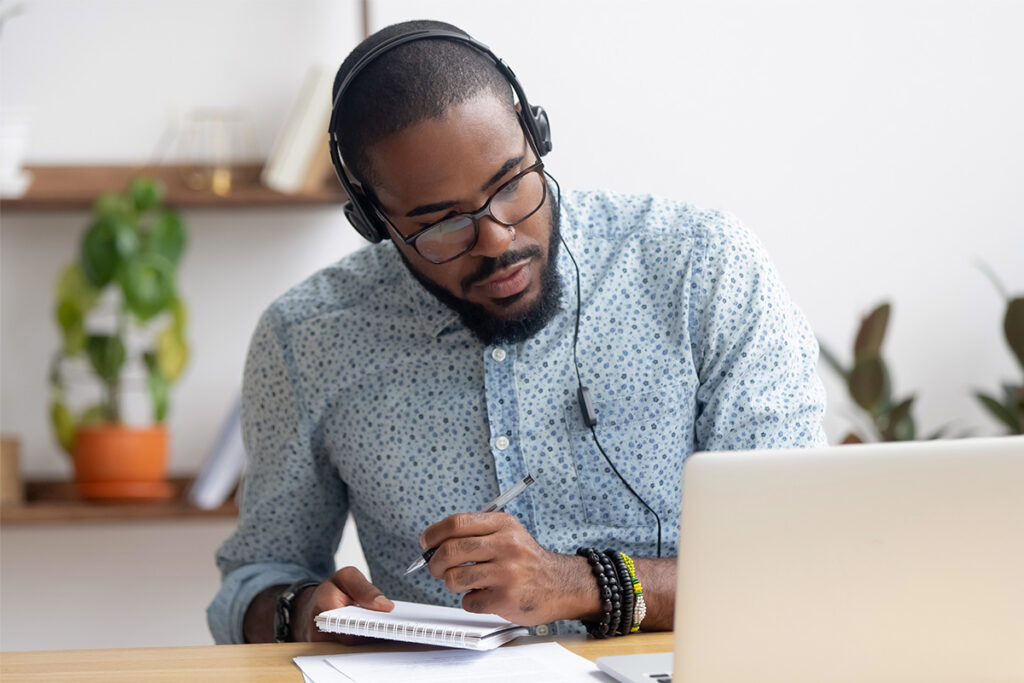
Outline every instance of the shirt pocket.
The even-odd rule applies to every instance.
[[[578,405],[573,401],[567,409],[567,421],[585,518],[588,524],[609,527],[656,527],[656,521],[644,504],[633,495],[609,464],[609,459],[626,482],[659,516],[663,527],[678,522],[683,462],[693,449],[693,389],[684,383],[609,400],[593,397],[598,423],[594,429],[597,439],[584,422]],[[597,441],[607,457],[601,454]]]

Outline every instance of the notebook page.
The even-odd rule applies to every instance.
[[[556,643],[538,643],[518,646],[511,646],[484,652],[468,650],[437,650],[417,652],[377,652],[326,656],[325,661],[356,683],[462,683],[522,683],[529,680],[551,683],[595,683],[606,680],[593,662],[573,653]]]

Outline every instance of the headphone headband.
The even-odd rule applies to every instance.
[[[380,242],[388,237],[385,221],[367,195],[355,187],[349,178],[344,166],[337,129],[340,117],[339,105],[348,89],[361,72],[382,55],[403,44],[426,39],[444,39],[468,45],[492,60],[495,66],[512,88],[519,103],[519,115],[534,146],[540,156],[544,156],[552,148],[548,118],[543,108],[530,105],[523,89],[511,68],[484,44],[465,34],[443,29],[420,29],[394,36],[378,45],[357,61],[345,76],[334,94],[328,132],[331,157],[338,178],[349,197],[343,209],[346,216],[355,229],[370,242]]]

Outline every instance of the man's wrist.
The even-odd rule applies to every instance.
[[[274,637],[276,642],[293,642],[295,638],[295,628],[299,621],[294,617],[299,611],[299,604],[301,595],[306,589],[317,586],[320,582],[304,579],[287,586],[278,593],[275,605],[274,616]]]
[[[563,585],[566,589],[563,594],[565,605],[563,612],[565,616],[558,618],[574,620],[592,620],[601,614],[601,603],[598,587],[586,558],[575,555],[559,555],[564,564]]]

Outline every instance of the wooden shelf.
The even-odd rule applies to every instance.
[[[0,200],[0,211],[76,210],[88,209],[102,192],[126,189],[132,177],[142,172],[162,180],[167,186],[167,205],[177,208],[235,208],[250,207],[332,205],[341,205],[346,196],[336,179],[332,178],[319,191],[292,195],[279,193],[258,183],[260,166],[243,167],[243,173],[255,179],[248,184],[236,187],[226,196],[219,196],[210,191],[196,191],[185,185],[178,166],[96,165],[72,166],[30,166],[25,169],[33,174],[33,180],[25,195],[19,198]]]
[[[49,481],[27,482],[25,488],[25,503],[0,506],[0,522],[3,526],[44,523],[56,523],[190,519],[195,518],[232,518],[237,516],[238,510],[233,500],[213,510],[205,510],[192,506],[185,497],[193,478],[169,478],[175,492],[174,497],[166,500],[140,500],[103,502],[82,500],[79,496],[75,484],[68,481]]]

